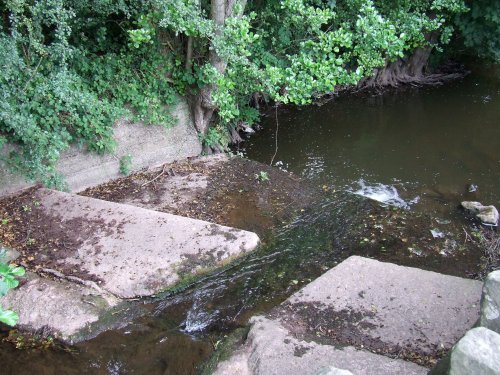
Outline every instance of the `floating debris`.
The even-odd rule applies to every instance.
[[[443,225],[447,225],[451,223],[451,221],[446,219],[443,219],[435,218],[435,221],[439,224]]]
[[[423,251],[417,248],[411,247],[408,248],[408,249],[412,254],[417,256],[419,257],[423,256]]]
[[[478,185],[472,184],[471,183],[468,187],[468,190],[466,190],[470,193],[476,192],[478,189]]]
[[[431,229],[430,231],[434,239],[435,238],[444,238],[445,236],[445,234],[439,230],[437,229]]]

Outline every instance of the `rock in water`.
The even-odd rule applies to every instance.
[[[477,215],[477,216],[483,223],[495,226],[498,224],[499,216],[498,210],[493,206],[491,204],[490,206],[486,206],[484,210],[478,214]]]
[[[500,374],[500,334],[483,327],[479,327],[468,331],[464,337],[453,347],[450,359],[450,367],[447,374],[452,375],[470,375],[474,374],[489,375],[496,375]]]
[[[484,224],[489,225],[497,226],[499,219],[499,215],[498,211],[494,205],[487,206],[483,206],[480,202],[472,201],[463,201],[461,203],[462,207],[473,214],[483,222]]]
[[[481,308],[480,325],[496,332],[500,334],[500,269],[489,274],[486,279],[483,288],[481,303]]]

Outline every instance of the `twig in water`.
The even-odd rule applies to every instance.
[[[278,106],[276,103],[275,112],[276,123],[275,142],[275,152],[271,160],[270,165],[271,167],[272,165],[274,160],[277,154],[278,150],[278,135],[279,125],[278,118],[278,114],[277,110]]]
[[[467,232],[465,228],[463,226],[463,229],[465,234],[465,238],[464,245],[467,241],[468,239],[469,241],[474,243],[475,242]]]

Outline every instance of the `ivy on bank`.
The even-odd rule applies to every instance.
[[[72,144],[76,144],[98,153],[110,152],[114,149],[113,126],[117,118],[124,117],[149,124],[174,125],[174,120],[168,111],[168,105],[175,103],[176,91],[168,77],[175,63],[160,53],[159,48],[137,49],[131,46],[127,29],[133,28],[135,21],[145,10],[139,3],[128,5],[121,1],[113,2],[96,0],[88,2],[53,0],[36,1],[20,0],[10,0],[0,6],[3,21],[0,26],[0,146],[9,144],[0,155],[6,164],[13,170],[33,180],[39,180],[48,186],[63,187],[64,182],[54,168],[62,152]]]

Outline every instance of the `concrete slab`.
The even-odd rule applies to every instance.
[[[347,370],[355,374],[426,374],[432,365],[455,344],[478,319],[482,285],[480,282],[353,256],[346,260],[300,290],[274,309],[265,317],[258,316],[251,319],[251,328],[246,343],[228,361],[220,363],[215,374],[220,375],[230,374],[232,369],[242,369],[242,373],[257,374],[322,374],[333,369]]]
[[[38,243],[44,242],[44,238],[35,238],[41,233],[51,239],[50,246],[38,246],[37,252],[30,257],[32,267],[48,267],[65,276],[74,276],[97,283],[102,289],[121,298],[131,298],[154,295],[174,285],[186,276],[221,265],[257,247],[259,239],[256,234],[207,222],[81,196],[44,189],[37,189],[30,196],[29,216],[30,224],[37,229],[32,231],[31,238]]]
[[[312,184],[290,173],[247,159],[220,154],[183,160],[154,168],[86,190],[79,194],[114,202],[134,205],[144,208],[194,218],[254,232],[261,235],[269,235],[269,229],[292,219],[297,212],[312,205],[323,192]],[[262,172],[268,173],[269,181],[259,181],[257,177]]]
[[[450,349],[478,320],[482,285],[479,281],[459,278],[354,256],[349,258],[308,285],[292,296],[274,312],[275,316],[300,337],[314,336],[322,342],[335,343],[365,347],[373,351],[402,357],[433,356]]]
[[[92,332],[92,326],[96,323],[111,309],[119,305],[119,300],[112,296],[103,294],[93,288],[62,280],[57,281],[40,277],[34,274],[29,273],[25,282],[18,288],[11,291],[4,297],[0,299],[0,304],[6,308],[10,308],[19,313],[18,328],[53,336],[66,342],[72,343],[81,340],[81,334],[85,334],[87,338],[96,335],[99,331]],[[82,333],[82,329],[87,331]]]
[[[255,317],[251,321],[252,325],[245,348],[239,353],[227,361],[220,363],[213,375],[232,375],[239,372],[231,372],[236,369],[244,374],[289,375],[317,375],[333,368],[347,370],[356,375],[389,375],[393,374],[418,375],[426,374],[428,370],[424,367],[398,359],[393,359],[349,346],[339,348],[329,345],[323,345],[319,343],[297,339],[282,325],[277,321],[268,319],[264,317]]]

